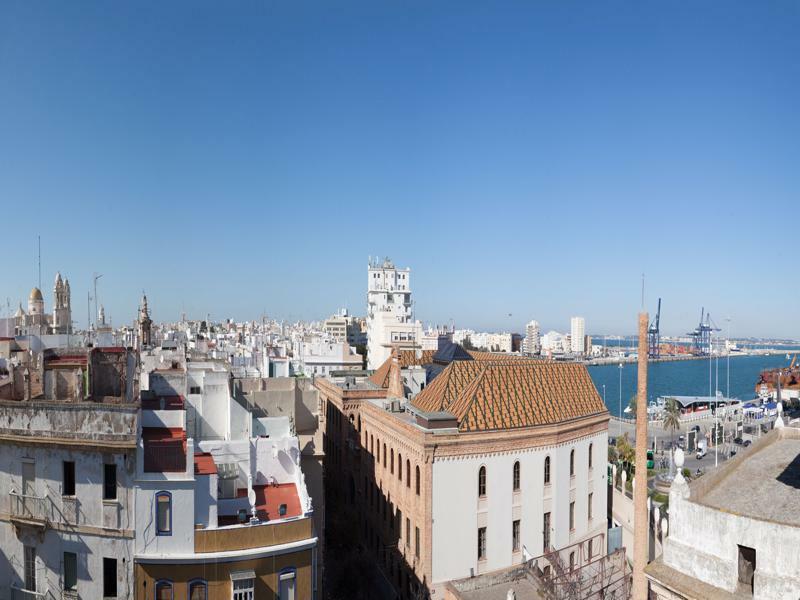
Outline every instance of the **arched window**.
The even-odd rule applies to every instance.
[[[188,585],[188,600],[207,600],[208,593],[207,588],[207,582],[202,579],[197,579],[189,581]]]
[[[589,445],[588,464],[588,468],[591,469],[593,468],[593,443],[590,443]]]
[[[399,452],[398,455],[398,478],[402,483],[402,466],[403,468],[402,460],[402,456]]]
[[[411,484],[411,477],[410,460],[406,459],[406,482],[407,488],[410,488]]]
[[[420,477],[420,469],[418,465],[416,465],[415,472],[415,481],[416,495],[420,495],[421,484]]]
[[[549,456],[546,456],[544,464],[544,484],[546,485],[550,483],[551,470],[550,468],[551,462]]]
[[[371,433],[370,436],[370,453],[374,455],[374,437]]]
[[[478,477],[478,491],[479,497],[484,497],[486,494],[486,466],[481,466],[479,470]]]
[[[155,585],[155,600],[173,600],[173,586],[172,581],[168,580],[158,580]]]
[[[386,445],[384,442],[383,447],[383,463],[384,469],[387,465],[387,452]]]
[[[570,453],[570,477],[573,477],[575,474],[575,449],[572,449]]]
[[[168,536],[172,535],[172,522],[171,499],[171,493],[167,491],[161,491],[156,493],[155,499],[156,521],[156,534],[159,536]]]
[[[360,433],[362,429],[362,428],[360,415],[359,414],[357,421],[357,428]]]
[[[393,474],[394,472],[394,452],[392,448],[390,451],[390,473]]]
[[[513,491],[520,491],[520,465],[519,461],[516,461],[513,466],[513,473],[512,477],[513,483]]]

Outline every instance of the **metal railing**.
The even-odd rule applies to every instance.
[[[32,520],[44,521],[48,519],[48,514],[46,502],[46,497],[41,497],[30,495],[21,494],[12,490],[9,494],[10,504],[10,513],[12,517],[23,519]]]

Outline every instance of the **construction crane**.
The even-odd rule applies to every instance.
[[[660,319],[661,297],[658,300],[658,309],[654,321],[651,322],[648,328],[648,358],[652,359],[659,358],[660,354]]]
[[[712,333],[716,331],[721,331],[712,320],[709,312],[705,312],[704,307],[701,310],[701,315],[699,325],[691,332],[687,333],[692,339],[693,354],[700,356],[710,356],[712,349]]]

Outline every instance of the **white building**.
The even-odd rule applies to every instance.
[[[63,598],[133,598],[134,586],[132,563],[134,540],[132,477],[137,435],[137,413],[132,386],[126,385],[134,371],[135,357],[124,349],[46,351],[34,378],[41,381],[14,402],[2,402],[0,414],[0,485],[5,503],[0,514],[0,597],[16,599]]]
[[[422,323],[413,320],[413,316],[410,281],[410,268],[399,269],[387,258],[381,263],[371,260],[368,267],[367,329],[368,349],[368,369],[376,369],[386,361],[395,346],[401,349],[418,349],[422,334]]]
[[[795,509],[800,501],[797,460],[800,453],[800,429],[783,426],[771,432],[716,470],[688,484],[679,473],[670,489],[668,530],[664,528],[663,556],[647,565],[646,571],[650,586],[650,597],[657,600],[723,598],[775,599],[800,597],[800,554],[796,550],[800,544],[800,519]],[[680,467],[683,461],[679,456],[677,462]]]
[[[312,338],[308,340],[297,340],[294,344],[294,357],[292,364],[295,373],[310,376],[325,376],[334,371],[351,370],[361,370],[363,366],[363,357],[345,342],[332,342],[319,338]]]
[[[541,337],[541,352],[551,355],[554,354],[561,354],[567,352],[569,349],[567,342],[568,336],[556,331],[553,330],[549,331]]]
[[[585,321],[583,317],[571,317],[571,350],[573,354],[585,354]]]
[[[531,320],[526,326],[526,335],[523,344],[524,353],[530,355],[539,354],[541,350],[540,333],[540,328],[539,323],[535,320]]]

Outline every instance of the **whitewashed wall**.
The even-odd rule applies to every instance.
[[[551,543],[558,549],[596,534],[606,532],[606,490],[607,436],[605,432],[565,445],[540,449],[521,449],[514,453],[435,460],[433,465],[432,502],[433,519],[432,532],[432,575],[434,583],[470,576],[470,568],[477,574],[507,567],[522,560],[522,554],[512,554],[512,520],[520,518],[521,542],[532,557],[543,553],[543,514],[551,512]],[[487,526],[487,559],[479,564],[477,553],[477,531],[480,526]],[[487,494],[485,500],[478,501],[478,471],[483,464],[487,469]],[[513,465],[518,459],[521,465],[520,492],[516,499],[512,488]],[[551,458],[551,483],[546,491],[544,484],[544,460],[548,454]],[[571,448],[576,449],[574,482],[569,479],[569,457]],[[575,500],[575,532],[569,532],[569,502]],[[588,494],[593,491],[593,520],[588,523]],[[590,442],[593,446],[594,457],[592,470],[588,470],[588,454]]]

